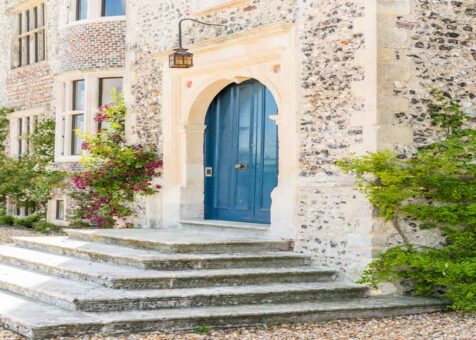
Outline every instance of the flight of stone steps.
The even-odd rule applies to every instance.
[[[404,297],[368,297],[367,288],[337,278],[335,271],[312,266],[310,257],[293,252],[293,242],[267,236],[232,235],[218,231],[130,229],[132,230],[66,230],[68,236],[22,237],[14,238],[15,245],[0,245],[0,324],[29,338],[46,339],[56,336],[80,335],[93,333],[116,334],[128,332],[190,329],[198,325],[221,327],[331,320],[342,318],[391,316],[445,310],[445,304],[438,300]]]

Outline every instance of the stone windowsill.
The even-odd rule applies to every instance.
[[[41,67],[49,67],[48,59],[46,59],[32,64],[24,65],[25,66],[12,67],[10,70],[10,72],[20,72],[25,71],[36,68]]]
[[[81,156],[58,156],[56,157],[55,158],[55,162],[58,163],[79,163],[81,158]]]
[[[78,26],[92,24],[109,22],[122,21],[126,21],[126,16],[124,15],[122,16],[115,16],[101,17],[88,19],[72,21],[72,22],[65,24],[60,27],[63,29]]]

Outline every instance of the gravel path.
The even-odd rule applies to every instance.
[[[471,316],[452,312],[450,313],[439,313],[364,320],[344,320],[321,323],[311,323],[265,327],[251,327],[212,331],[207,335],[199,335],[185,332],[171,333],[142,333],[110,337],[98,335],[76,338],[67,338],[73,340],[146,340],[199,340],[220,339],[259,340],[264,339],[271,340],[346,339],[385,340],[397,340],[430,339],[447,340],[451,339],[472,340],[476,339],[476,315]],[[34,231],[22,228],[0,227],[0,243],[8,243],[11,236],[27,236],[38,235]],[[0,340],[19,340],[24,338],[16,334],[0,328]]]
[[[200,335],[182,332],[176,333],[154,333],[132,334],[110,337],[97,335],[77,338],[67,338],[71,340],[176,340],[182,339],[187,340],[207,340],[211,339],[242,340],[290,340],[333,339],[396,340],[430,339],[447,340],[447,339],[470,340],[476,339],[476,316],[466,316],[453,312],[451,313],[439,313],[388,318],[361,320],[344,320],[321,323],[309,323],[303,324],[253,328],[241,328],[218,331],[213,331],[208,335]],[[0,330],[0,340],[19,340],[23,338],[10,332]]]

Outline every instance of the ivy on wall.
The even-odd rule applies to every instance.
[[[350,157],[337,162],[342,169],[355,175],[360,190],[366,194],[370,201],[384,219],[391,222],[401,237],[404,244],[390,249],[378,256],[376,260],[369,265],[360,282],[375,285],[379,282],[408,280],[413,284],[412,294],[421,295],[439,295],[450,299],[455,309],[476,311],[476,129],[470,127],[470,117],[463,112],[460,103],[449,94],[438,90],[432,90],[432,101],[427,108],[433,124],[437,129],[437,141],[420,149],[410,158],[388,151],[373,153],[360,157]],[[403,218],[410,218],[420,222],[420,228],[437,228],[446,235],[446,244],[437,249],[412,244],[401,225]]]

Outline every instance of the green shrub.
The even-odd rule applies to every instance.
[[[92,226],[102,228],[113,228],[119,225],[123,227],[132,227],[131,223],[126,221],[134,214],[130,204],[135,200],[136,195],[154,195],[161,186],[152,186],[153,179],[159,175],[159,170],[162,166],[162,162],[152,148],[141,145],[127,145],[125,130],[126,105],[120,96],[115,99],[115,105],[106,105],[101,107],[95,117],[95,121],[107,123],[100,133],[92,135],[87,134],[81,135],[84,139],[81,149],[89,151],[83,154],[81,161],[84,171],[77,173],[71,179],[77,190],[71,197],[77,201],[77,207],[70,218],[73,224],[78,225],[85,222]]]
[[[432,123],[439,128],[437,132],[439,140],[418,150],[410,157],[386,151],[344,159],[337,164],[345,171],[352,173],[358,178],[359,188],[366,194],[381,216],[392,223],[396,230],[402,238],[404,245],[387,250],[369,265],[360,282],[374,285],[386,281],[404,281],[413,283],[412,293],[416,295],[444,296],[453,302],[453,308],[466,311],[476,311],[476,129],[470,127],[466,124],[468,116],[463,113],[460,103],[448,94],[441,91],[432,91],[433,100],[428,107]],[[421,229],[438,228],[446,237],[446,243],[437,249],[414,245],[410,243],[408,238],[400,224],[406,218],[417,220]]]
[[[21,218],[14,218],[13,224],[17,226],[21,226],[27,228],[33,228],[33,224],[41,219],[41,216],[39,215],[32,215],[27,217]]]
[[[52,232],[57,231],[61,228],[60,227],[54,224],[44,221],[39,221],[34,223],[33,224],[33,229],[38,232],[47,234]]]
[[[6,215],[0,215],[0,225],[13,225],[14,221],[14,218],[12,216]]]
[[[211,333],[211,328],[207,325],[195,325],[197,326],[193,327],[193,333],[200,335],[207,335]]]

